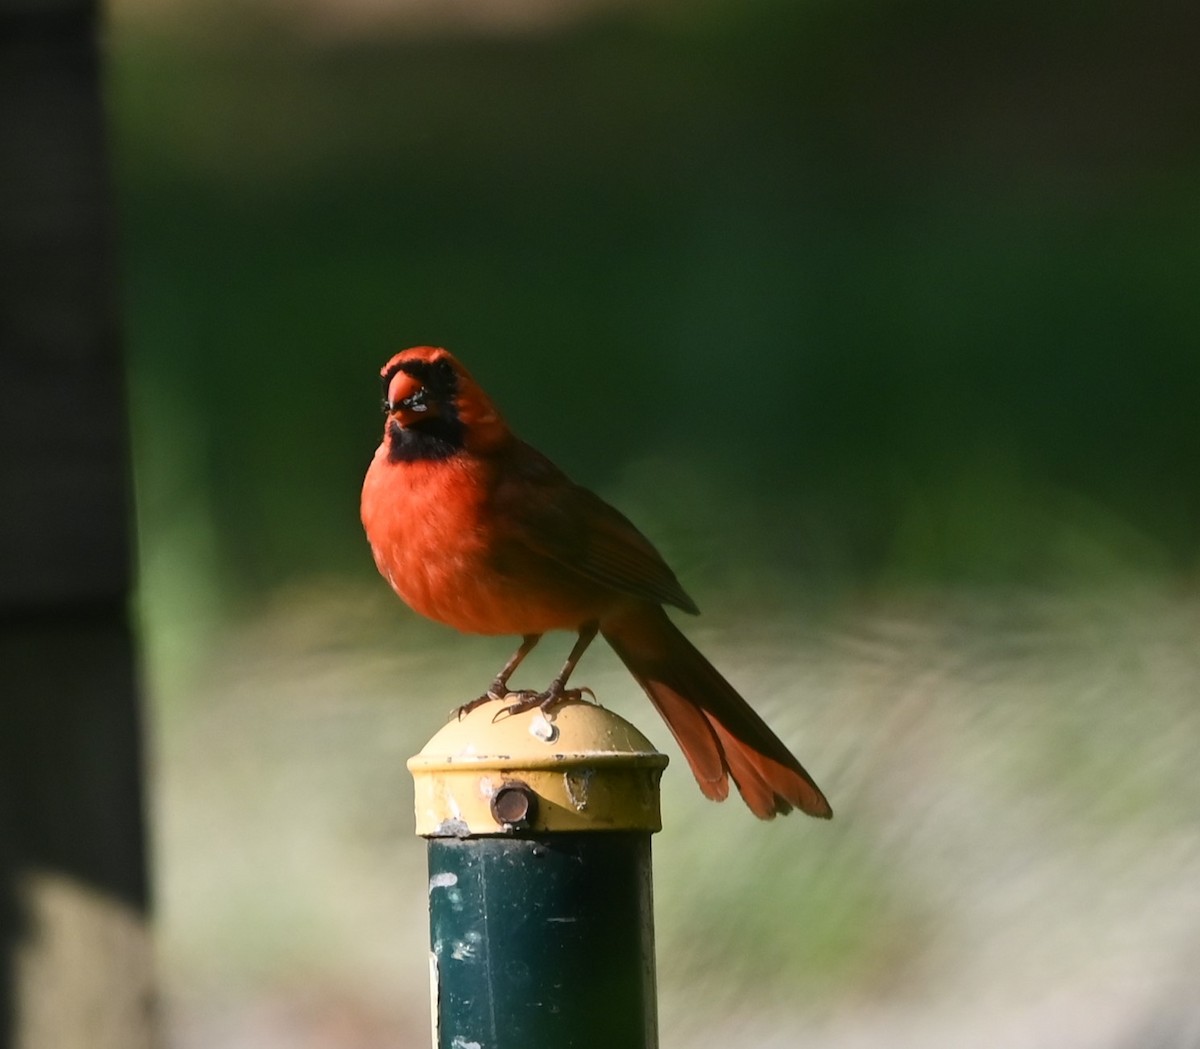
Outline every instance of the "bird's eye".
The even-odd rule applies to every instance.
[[[420,413],[428,410],[428,405],[426,402],[426,392],[424,387],[418,387],[411,395],[400,402],[400,406],[408,410]]]

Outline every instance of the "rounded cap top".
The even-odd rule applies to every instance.
[[[591,830],[660,830],[658,782],[667,760],[630,722],[591,702],[567,700],[544,712],[538,709],[511,715],[503,714],[510,701],[487,702],[443,726],[408,764],[415,779],[417,834],[428,836],[463,836]]]

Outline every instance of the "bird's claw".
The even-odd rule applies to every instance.
[[[461,705],[452,710],[451,716],[460,721],[468,714],[475,709],[480,706],[490,702],[505,698],[507,694],[498,694],[490,688],[486,693],[475,699]]]
[[[592,689],[586,686],[568,689],[551,687],[544,691],[522,690],[510,692],[504,698],[518,697],[516,702],[504,707],[493,716],[493,722],[534,709],[540,709],[543,713],[547,713],[558,704],[569,701],[581,701],[585,692],[595,703],[595,695]]]
[[[591,687],[583,686],[572,688],[550,688],[540,692],[530,689],[513,690],[505,689],[501,691],[493,685],[486,693],[452,710],[451,717],[461,721],[465,716],[478,707],[490,702],[513,699],[517,701],[506,705],[493,716],[493,722],[537,708],[547,712],[560,703],[570,701],[581,701],[585,693],[593,704],[599,704]]]

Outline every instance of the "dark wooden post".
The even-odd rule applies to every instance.
[[[0,1049],[141,1049],[157,1044],[149,951],[138,691],[127,604],[130,587],[130,498],[109,186],[100,90],[96,6],[93,0],[0,0]]]

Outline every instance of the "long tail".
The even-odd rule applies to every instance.
[[[752,708],[670,621],[662,607],[646,604],[601,622],[601,633],[641,685],[677,740],[705,796],[722,801],[728,794],[728,781],[731,777],[749,808],[760,818],[769,819],[797,808],[814,817],[829,818],[833,814],[828,801],[799,762]]]

